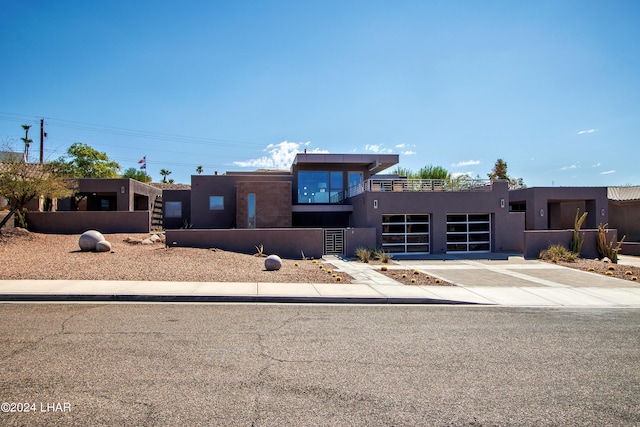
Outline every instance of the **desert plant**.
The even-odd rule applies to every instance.
[[[580,209],[578,208],[576,212],[574,223],[574,227],[573,236],[571,242],[571,250],[578,258],[581,252],[585,237],[584,233],[580,234],[580,230],[588,214],[589,213],[585,212],[580,216]]]
[[[253,256],[260,257],[264,257],[268,256],[264,253],[264,246],[262,245],[258,245],[260,246],[255,246],[257,250],[257,253]]]
[[[623,236],[621,240],[614,246],[615,241],[617,236],[614,236],[607,244],[606,235],[606,228],[608,224],[598,224],[597,248],[598,252],[602,258],[608,258],[612,263],[617,264],[618,260],[618,254],[624,241],[627,236]]]
[[[562,245],[556,244],[551,244],[548,249],[541,251],[539,255],[540,259],[548,260],[552,262],[556,263],[560,261],[571,262],[576,260],[576,254],[570,251]]]
[[[386,264],[389,263],[393,255],[383,250],[382,250],[378,252],[378,258],[381,262]]]
[[[356,258],[360,261],[364,263],[368,263],[371,259],[371,250],[367,248],[361,247],[357,248],[356,247],[355,254]]]

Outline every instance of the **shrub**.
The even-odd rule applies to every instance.
[[[371,250],[367,248],[361,247],[357,248],[356,247],[355,254],[356,258],[360,261],[364,263],[368,263],[371,259]]]
[[[558,244],[554,244],[549,246],[549,248],[540,252],[540,259],[547,260],[556,263],[560,261],[571,262],[575,261],[577,255],[569,250],[563,246]]]
[[[378,259],[383,263],[389,263],[393,255],[383,250],[378,252]]]

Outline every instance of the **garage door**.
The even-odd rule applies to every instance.
[[[382,249],[390,253],[430,253],[430,216],[427,214],[386,214],[382,216]]]
[[[447,215],[447,253],[476,252],[490,252],[491,248],[491,227],[490,214],[451,214]]]

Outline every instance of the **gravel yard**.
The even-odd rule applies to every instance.
[[[321,261],[283,259],[283,267],[277,271],[265,271],[264,258],[220,250],[187,248],[166,248],[162,242],[149,245],[125,243],[125,239],[129,237],[141,240],[147,238],[149,234],[106,234],[104,238],[112,244],[112,252],[81,252],[78,243],[79,235],[64,235],[31,233],[17,229],[0,233],[0,278],[12,280],[21,279],[108,280],[226,282],[320,283],[337,283],[337,278],[331,274],[342,276],[340,283],[349,284],[353,278],[336,270],[333,266]],[[334,270],[332,274],[327,273],[328,269]],[[325,270],[319,269],[322,264]]]

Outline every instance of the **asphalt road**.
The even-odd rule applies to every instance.
[[[0,425],[209,425],[262,426],[305,425],[368,426],[619,425],[640,425],[640,311],[629,309],[543,309],[495,307],[170,304],[0,304],[0,326]]]

